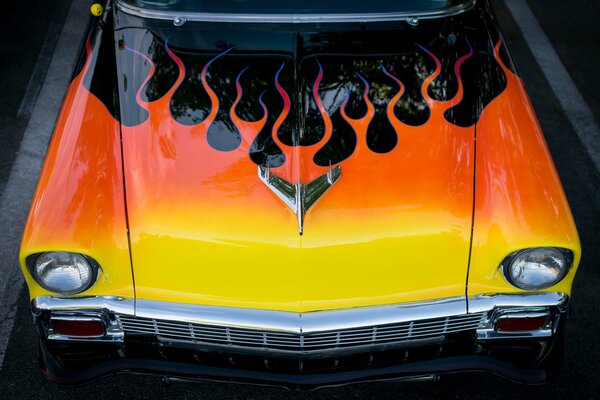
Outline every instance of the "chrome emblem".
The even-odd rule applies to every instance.
[[[303,234],[303,229],[305,214],[317,201],[341,176],[341,167],[338,165],[314,180],[305,184],[300,180],[294,184],[287,181],[276,175],[270,173],[270,169],[260,166],[258,168],[258,174],[260,179],[297,215],[299,231],[300,236]]]

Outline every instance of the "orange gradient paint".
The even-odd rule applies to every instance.
[[[247,68],[246,68],[237,76],[236,82],[237,96],[231,108],[230,113],[231,118],[237,129],[240,131],[242,138],[249,139],[257,136],[263,128],[267,121],[268,111],[262,99],[262,94],[258,102],[261,104],[264,114],[260,120],[256,121],[248,121],[244,120],[237,115],[236,108],[240,101],[243,95],[243,90],[240,82],[240,78]]]
[[[98,261],[102,268],[98,281],[85,295],[108,295],[133,297],[134,293],[128,246],[120,142],[119,123],[113,119],[106,107],[83,86],[82,82],[87,72],[92,73],[95,66],[91,64],[91,46],[88,39],[87,46],[88,59],[83,69],[70,85],[49,146],[22,239],[20,257],[22,268],[28,284],[31,298],[49,294],[33,281],[25,263],[26,257],[32,254],[47,251],[68,251],[86,254]]]
[[[319,87],[323,77],[323,69],[319,63],[319,72],[313,84],[312,91],[315,103],[324,123],[324,130],[322,138],[315,144],[308,146],[288,146],[280,140],[277,133],[279,128],[289,113],[290,105],[289,96],[281,86],[278,81],[279,71],[276,77],[276,86],[284,102],[284,110],[273,128],[272,136],[275,142],[284,153],[288,162],[277,168],[270,168],[272,173],[290,182],[295,183],[299,181],[306,183],[311,181],[327,172],[330,168],[317,166],[313,161],[315,155],[327,142],[331,137],[333,129],[332,122],[319,96]]]
[[[142,104],[150,113],[149,119],[136,127],[122,127],[133,263],[138,298],[190,303],[298,311],[305,311],[385,304],[464,295],[471,233],[474,129],[455,127],[444,120],[443,113],[462,99],[462,86],[455,98],[446,103],[426,98],[431,111],[430,121],[422,127],[410,127],[389,116],[399,136],[399,145],[389,154],[375,154],[366,145],[367,128],[375,111],[366,91],[363,97],[367,105],[367,115],[357,120],[346,119],[356,131],[358,145],[353,155],[341,163],[342,177],[307,214],[304,236],[300,237],[295,216],[258,177],[258,168],[249,158],[249,147],[264,124],[264,117],[258,121],[242,121],[234,111],[244,94],[238,78],[236,100],[231,110],[232,120],[242,136],[242,144],[233,151],[221,152],[210,147],[205,138],[214,116],[214,108],[205,121],[192,127],[179,124],[170,115],[169,104],[174,88],[159,100]],[[313,163],[314,154],[331,138],[332,124],[320,98],[319,85],[326,71],[320,69],[312,88],[316,105],[324,119],[325,131],[319,143],[311,146],[287,146],[278,139],[277,132],[290,111],[290,98],[276,76],[273,83],[285,105],[273,126],[273,138],[286,155],[286,163],[270,172],[292,182],[309,182],[330,169]],[[439,73],[439,67],[423,86],[423,92]],[[158,144],[159,138],[168,141],[168,154]],[[210,88],[210,81],[204,79],[203,84]],[[179,62],[181,79],[184,72]]]
[[[574,266],[562,282],[544,291],[562,292],[570,294],[573,280],[581,255],[579,238],[568,204],[540,127],[521,80],[504,65],[499,54],[502,43],[500,39],[495,49],[495,56],[505,73],[508,82],[505,92],[491,103],[483,112],[477,127],[477,148],[475,218],[471,264],[468,284],[468,295],[474,295],[487,293],[522,292],[506,282],[499,267],[503,259],[512,252],[523,248],[543,246],[552,246],[571,249],[575,256]]]
[[[375,109],[368,96],[369,88],[368,82],[361,76],[359,76],[366,86],[363,93],[363,100],[367,106],[367,110],[364,116],[361,118],[354,119],[349,117],[346,112],[346,107],[349,100],[349,95],[342,105],[340,111],[343,119],[353,128],[354,132],[366,132],[370,123],[372,120],[375,113]],[[386,74],[396,81],[400,86],[400,91],[391,100],[387,108],[388,114],[393,113],[393,108],[403,94],[404,88],[401,82],[386,72]]]

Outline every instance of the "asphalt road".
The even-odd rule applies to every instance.
[[[600,300],[600,173],[595,170],[586,150],[580,142],[558,100],[502,0],[494,0],[506,36],[543,128],[578,226],[584,251],[581,266],[573,292],[573,313],[568,324],[565,362],[563,371],[555,382],[548,385],[531,387],[519,385],[488,375],[452,375],[432,383],[375,383],[303,393],[287,392],[279,389],[219,384],[198,384],[180,383],[165,385],[159,377],[120,375],[78,388],[63,389],[46,382],[38,370],[36,358],[36,334],[30,317],[26,290],[22,289],[17,306],[17,314],[0,375],[0,399],[72,399],[157,398],[174,397],[183,399],[304,399],[404,398],[511,399],[518,398],[587,399],[600,398],[600,342],[597,338],[600,327],[600,320],[595,313]],[[0,94],[0,192],[6,179],[28,117],[17,117],[18,107],[23,97],[44,37],[49,25],[42,14],[23,9],[13,0],[8,8],[9,13],[0,17],[0,29],[4,39],[11,37],[11,42],[0,45]],[[600,15],[600,2],[593,0],[566,2],[559,0],[528,0],[530,6],[596,118],[600,120],[600,83],[598,69],[600,62],[600,44],[597,19]],[[68,1],[43,0],[45,4],[55,6],[59,16],[66,13]],[[17,34],[22,27],[16,18],[27,11],[30,19],[26,34]]]
[[[2,194],[20,144],[29,116],[29,107],[21,108],[21,104],[28,90],[34,97],[39,92],[39,86],[45,77],[44,61],[52,55],[53,47],[65,18],[67,10],[71,0],[34,0],[28,1],[10,0],[2,3],[3,10],[0,14],[0,36],[3,40],[0,46],[0,191]],[[46,41],[48,45],[45,49],[41,49]],[[34,71],[37,64],[41,67]],[[36,63],[40,57],[42,62]],[[44,40],[48,36],[49,40]],[[34,79],[30,78],[35,75]]]

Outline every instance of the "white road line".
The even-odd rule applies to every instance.
[[[558,100],[569,121],[586,150],[593,163],[596,170],[600,173],[600,128],[591,110],[580,93],[556,51],[550,42],[532,11],[525,0],[504,0],[506,4],[523,35],[539,66],[546,77],[554,94]]]
[[[58,4],[48,27],[45,39],[41,48],[21,103],[17,113],[17,117],[22,118],[29,118],[30,116],[43,84],[49,64],[63,25],[63,22],[60,4]]]
[[[0,237],[0,370],[3,363],[5,352],[13,325],[16,312],[16,304],[24,282],[19,271],[18,254],[20,240],[28,209],[37,181],[49,140],[65,94],[77,56],[78,49],[86,30],[87,24],[89,2],[74,0],[70,8],[51,60],[37,101],[31,112],[31,116],[24,134],[18,155],[13,165],[5,190],[0,199],[0,226],[2,230]]]

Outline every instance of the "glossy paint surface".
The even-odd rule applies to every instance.
[[[442,40],[429,33],[422,37],[428,48],[415,41],[369,53],[369,44],[395,31],[351,32],[342,39],[331,33],[282,35],[279,52],[265,55],[251,49],[253,32],[226,35],[226,49],[199,49],[184,47],[186,43],[210,42],[201,26],[186,32],[185,38],[172,30],[129,28],[117,31],[121,107],[124,159],[133,264],[138,298],[188,303],[297,311],[308,311],[416,301],[465,295],[473,205],[474,125],[456,109],[467,103],[474,110],[479,97],[465,92],[460,69],[476,56],[472,46],[485,51],[489,42],[485,37],[471,41],[462,33],[446,29]],[[296,216],[258,178],[258,164],[291,183],[312,181],[336,165],[341,165],[341,179],[307,213],[303,237],[298,234]]]
[[[98,52],[106,37],[101,30],[96,30],[86,45],[87,61],[69,87],[48,151],[22,239],[20,259],[32,298],[49,293],[34,282],[25,264],[26,257],[31,254],[47,251],[69,251],[86,254],[98,261],[102,268],[96,284],[84,295],[102,295],[133,296],[134,292],[128,248],[122,173],[119,123],[111,115],[106,106],[85,87],[84,81],[91,82],[98,69]],[[103,82],[107,86],[113,83]]]
[[[579,263],[580,248],[575,226],[539,127],[486,2],[480,2],[476,9],[460,17],[422,23],[418,28],[398,24],[338,25],[332,31],[309,25],[302,33],[285,26],[269,27],[187,23],[184,28],[115,13],[114,32],[111,19],[103,32],[93,27],[87,60],[72,83],[52,141],[24,235],[21,257],[44,250],[75,251],[93,256],[105,269],[98,284],[85,294],[133,296],[133,274],[137,299],[302,312],[429,300],[486,293],[518,292],[498,272],[499,261],[516,249],[534,246],[558,246],[573,250]],[[258,177],[259,165],[291,183],[307,183],[339,164],[342,178],[307,212],[303,236],[298,235],[297,217]],[[548,290],[570,293],[575,267],[564,281]],[[32,297],[45,293],[30,279],[24,266]],[[127,220],[129,224],[131,264],[127,239]]]
[[[568,294],[580,260],[581,252],[578,234],[565,196],[544,138],[521,80],[505,68],[508,81],[506,95],[500,97],[486,108],[477,127],[477,150],[475,216],[471,265],[468,284],[468,295],[503,292],[522,292],[506,282],[498,266],[509,253],[523,248],[549,246],[571,249],[575,256],[574,266],[562,282],[545,291],[561,291]]]
[[[230,305],[300,311],[408,301],[430,298],[455,296],[463,294],[468,255],[472,198],[472,129],[452,127],[433,132],[426,129],[402,127],[404,145],[384,156],[366,149],[365,121],[357,122],[359,148],[342,165],[342,178],[307,214],[304,236],[299,236],[295,217],[257,177],[257,167],[247,155],[251,140],[244,135],[239,151],[217,152],[205,141],[206,129],[176,125],[159,102],[149,105],[151,118],[149,125],[123,129],[133,261],[137,293],[140,298],[218,305]],[[317,146],[289,149],[288,159],[299,159],[299,163],[271,171],[289,179],[310,179],[321,169],[302,160],[310,160]],[[439,104],[433,118],[440,118],[445,105]],[[434,254],[426,249],[438,249]]]
[[[523,98],[523,93],[512,90],[518,80],[488,11],[482,7],[483,20],[472,15],[433,31],[407,33],[406,42],[383,49],[374,44],[395,33],[385,30],[337,35],[327,33],[291,35],[279,41],[280,50],[259,60],[241,35],[232,35],[221,50],[189,49],[175,32],[121,32],[123,43],[136,43],[151,82],[162,62],[152,57],[162,43],[179,71],[171,89],[161,96],[148,96],[150,84],[145,89],[149,101],[138,98],[137,104],[147,111],[147,119],[124,128],[125,157],[132,226],[132,250],[139,297],[207,304],[303,311],[421,300],[462,295],[466,278],[473,208],[473,184],[491,177],[483,175],[474,180],[474,140],[476,126],[486,132],[493,116],[480,120],[486,107]],[[339,163],[343,177],[307,215],[305,235],[297,237],[294,215],[256,179],[255,164],[266,166],[275,174],[292,183],[311,181]],[[513,245],[520,247],[562,244],[577,251],[577,240],[560,241],[575,231],[567,208],[552,216],[563,225],[549,242],[539,232],[521,236]],[[482,284],[512,249],[499,245],[496,252],[473,250],[473,275]],[[503,110],[514,118],[507,123],[514,127],[531,125],[531,105],[521,102],[520,113]],[[538,136],[537,152],[546,153],[538,161],[553,172],[551,161]],[[557,179],[547,181],[557,198],[566,205]],[[200,44],[209,32],[191,30],[187,34]],[[497,291],[517,291],[496,275]],[[206,98],[203,106],[188,107],[197,96]],[[470,295],[490,291],[473,283]],[[507,230],[522,223],[506,219]],[[175,198],[179,206],[176,211],[168,207]],[[570,285],[568,278],[560,287],[567,292]],[[525,166],[521,178],[526,182],[529,171]],[[476,31],[468,35],[464,26]],[[505,170],[513,166],[506,159]],[[481,239],[475,231],[475,245]]]

